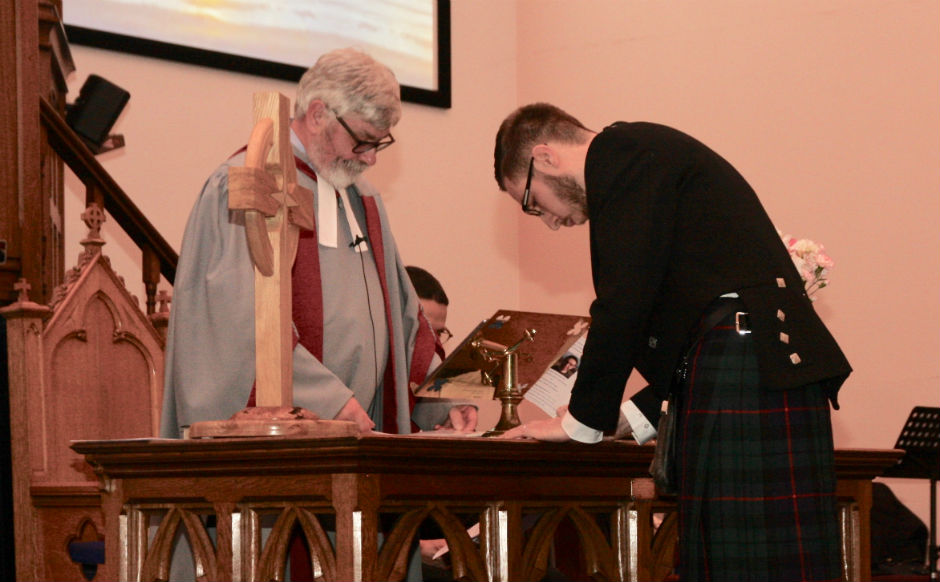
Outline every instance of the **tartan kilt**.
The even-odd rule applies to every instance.
[[[687,378],[677,389],[677,457],[679,520],[679,578],[684,582],[703,580],[730,581],[837,581],[841,579],[841,555],[835,491],[834,454],[828,400],[820,386],[815,384],[784,391],[762,390],[752,336],[736,333],[733,313],[705,335],[690,355]]]

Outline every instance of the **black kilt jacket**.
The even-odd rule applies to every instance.
[[[657,124],[615,122],[592,140],[586,157],[585,174],[593,281],[596,295],[590,310],[592,323],[568,409],[577,420],[600,431],[614,429],[628,376],[635,368],[650,385],[630,398],[655,425],[670,387],[675,368],[708,304],[723,293],[737,292],[749,314],[750,325],[757,347],[762,390],[794,389],[813,382],[823,382],[835,408],[837,391],[852,370],[844,354],[813,308],[787,250],[752,187],[726,160],[697,140],[677,130]]]

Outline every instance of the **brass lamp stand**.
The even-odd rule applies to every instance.
[[[499,386],[497,388],[496,397],[501,401],[501,416],[495,427],[482,435],[486,437],[497,436],[520,424],[517,407],[523,398],[517,384],[517,351],[525,341],[534,341],[536,329],[526,329],[522,338],[509,348],[481,338],[474,339],[471,346],[478,351],[486,362],[502,361],[502,372]]]

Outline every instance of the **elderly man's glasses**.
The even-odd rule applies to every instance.
[[[540,216],[544,213],[535,207],[529,206],[530,193],[531,183],[533,175],[534,163],[534,157],[531,157],[529,166],[527,178],[521,204],[523,212],[526,214],[534,216]]]
[[[336,115],[336,119],[355,142],[352,152],[357,154],[361,154],[369,151],[373,149],[377,152],[382,150],[392,145],[395,141],[391,133],[385,138],[375,141],[361,140],[354,132],[341,116]]]

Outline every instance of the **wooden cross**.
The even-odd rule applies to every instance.
[[[293,406],[292,389],[292,362],[293,342],[291,272],[301,228],[314,229],[313,192],[296,184],[296,170],[289,138],[288,98],[275,92],[254,94],[254,126],[246,151],[246,166],[229,168],[229,209],[244,212],[246,238],[254,268],[256,378],[255,383],[255,407],[243,409],[227,420],[195,422],[190,426],[190,438],[292,435],[296,436],[345,437],[358,435],[357,423],[349,421],[321,420],[311,411]]]
[[[255,267],[254,287],[255,305],[256,407],[292,407],[292,355],[293,347],[291,269],[296,252],[300,226],[313,228],[312,192],[297,185],[295,166],[289,140],[289,99],[276,92],[254,94],[253,113],[255,125],[247,146],[245,167],[229,169],[229,209],[244,210],[246,235],[250,254]]]
[[[88,238],[100,238],[100,228],[106,220],[105,213],[99,205],[94,203],[88,205],[80,217],[89,229]]]
[[[32,288],[25,278],[20,278],[14,283],[13,287],[18,293],[18,302],[29,302],[28,291]]]

